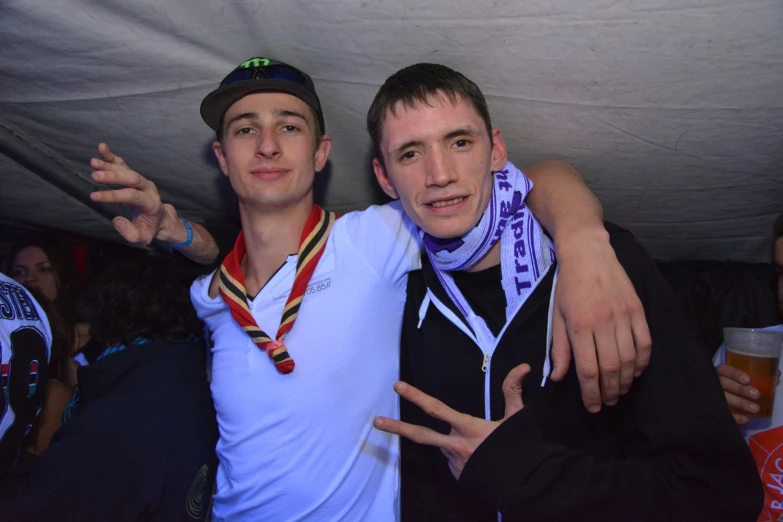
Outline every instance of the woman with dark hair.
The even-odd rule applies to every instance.
[[[40,293],[54,303],[68,341],[69,353],[74,353],[87,343],[89,324],[77,321],[76,306],[79,296],[79,280],[73,258],[62,244],[55,239],[41,236],[23,241],[13,246],[7,254],[4,272],[15,280]],[[52,374],[54,378],[69,384],[67,376]]]
[[[41,297],[40,301],[46,310],[53,332],[57,331],[57,338],[52,347],[45,407],[36,420],[35,426],[27,441],[25,452],[39,454],[47,448],[53,435],[60,426],[63,408],[68,403],[76,382],[76,364],[71,357],[89,341],[89,323],[78,321],[76,312],[79,293],[79,280],[73,258],[62,243],[53,238],[42,236],[25,240],[13,246],[7,254],[4,272],[11,277]]]
[[[172,261],[155,257],[144,257],[112,265],[96,279],[84,299],[84,313],[91,325],[90,334],[104,348],[93,363],[79,368],[77,392],[63,413],[63,423],[47,451],[18,467],[3,488],[4,501],[0,505],[0,522],[60,520],[101,521],[166,521],[203,520],[207,515],[217,461],[215,450],[218,435],[215,413],[206,376],[206,351],[202,338],[202,327],[190,303],[188,274]]]

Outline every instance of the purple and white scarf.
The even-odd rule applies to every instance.
[[[540,225],[523,202],[532,187],[532,182],[509,161],[502,170],[494,173],[493,190],[489,204],[478,224],[469,232],[460,238],[442,239],[436,238],[420,230],[420,234],[431,262],[445,290],[466,320],[481,344],[494,346],[496,339],[483,319],[475,314],[454,282],[449,272],[463,270],[474,265],[486,255],[497,241],[501,241],[501,262],[502,284],[506,297],[506,324],[512,319],[546,274],[556,257],[552,241],[544,234]]]

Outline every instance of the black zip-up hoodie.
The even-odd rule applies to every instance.
[[[206,350],[201,343],[151,343],[132,346],[79,369],[80,402],[76,414],[55,435],[49,448],[38,457],[19,464],[2,488],[4,499],[0,505],[0,522],[78,521],[83,522],[166,522],[204,520],[208,514],[217,461],[215,450],[218,434],[215,412],[206,376]]]
[[[653,262],[629,232],[607,223],[612,243],[644,306],[653,341],[651,364],[617,405],[594,415],[585,410],[573,362],[563,383],[542,382],[547,339],[547,321],[554,266],[510,323],[492,354],[487,374],[483,370],[483,351],[445,316],[443,306],[462,319],[443,289],[425,255],[422,270],[410,275],[403,328],[402,378],[461,413],[498,420],[504,416],[503,380],[511,369],[524,362],[533,367],[523,384],[524,409],[499,426],[476,450],[457,481],[449,471],[446,459],[439,449],[402,441],[402,521],[447,520],[482,521],[517,521],[534,522],[555,520],[717,522],[755,521],[763,502],[762,486],[751,455],[729,411],[707,351],[688,325]],[[424,415],[421,410],[403,401],[401,419],[448,433],[448,425]],[[485,381],[490,391],[490,412],[485,412]],[[429,307],[421,307],[430,288]]]

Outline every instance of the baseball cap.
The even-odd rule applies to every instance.
[[[319,98],[315,91],[314,84],[309,75],[285,63],[263,57],[255,57],[243,62],[221,81],[220,86],[205,97],[200,108],[201,116],[208,126],[219,133],[222,120],[229,107],[246,95],[257,92],[283,92],[298,97],[312,108],[316,114],[321,132],[325,134],[325,124]]]

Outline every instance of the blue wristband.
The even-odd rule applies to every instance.
[[[193,231],[191,226],[187,220],[180,216],[178,216],[182,221],[186,229],[187,233],[187,237],[185,241],[181,243],[176,245],[172,245],[172,248],[177,249],[181,249],[187,247],[192,243],[193,237]]]

